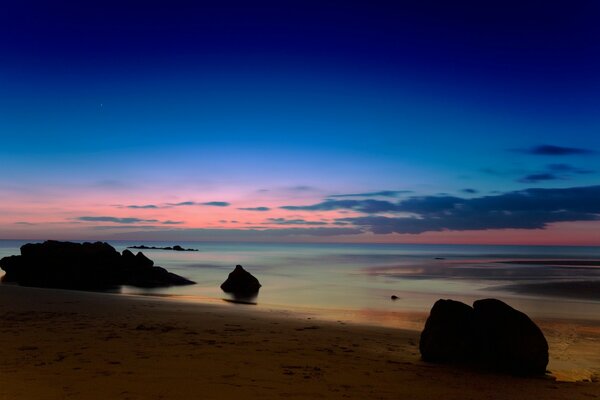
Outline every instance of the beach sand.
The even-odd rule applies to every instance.
[[[418,331],[369,326],[319,320],[304,315],[237,304],[201,304],[164,299],[0,285],[0,399],[230,399],[315,398],[338,399],[587,399],[600,398],[600,382],[556,382],[551,377],[523,378],[478,371],[463,367],[429,364],[420,361],[418,346]]]

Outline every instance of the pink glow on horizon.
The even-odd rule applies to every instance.
[[[168,186],[158,191],[156,187],[137,186],[133,188],[112,189],[55,187],[37,188],[28,192],[2,191],[2,208],[0,212],[0,238],[9,239],[109,239],[118,233],[139,231],[143,229],[170,230],[201,229],[242,229],[335,228],[354,228],[349,225],[335,225],[335,219],[360,215],[350,211],[326,211],[314,212],[283,210],[281,206],[293,204],[312,204],[322,201],[323,193],[307,191],[290,192],[284,188],[265,191],[213,187],[210,191],[204,192],[185,187],[178,190]],[[416,235],[400,234],[377,235],[370,233],[340,236],[303,236],[281,238],[281,241],[371,243],[432,243],[461,244],[562,245],[600,245],[600,221],[555,223],[542,230],[509,229],[500,230],[428,232]],[[138,218],[145,221],[128,224],[123,224],[107,221],[81,221],[80,217]],[[188,201],[199,203],[221,201],[231,203],[226,207],[202,205],[176,206],[169,205]],[[281,218],[288,220],[303,220],[317,224],[278,224],[270,219]],[[269,211],[246,211],[238,208],[268,207]],[[154,205],[158,208],[127,208],[131,205]]]

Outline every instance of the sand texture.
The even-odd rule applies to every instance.
[[[322,321],[279,311],[258,311],[252,306],[231,304],[211,305],[106,294],[0,286],[0,399],[249,399],[300,398],[347,399],[587,399],[600,398],[600,382],[556,382],[549,378],[521,378],[449,366],[429,364],[420,361],[418,349],[418,332]]]

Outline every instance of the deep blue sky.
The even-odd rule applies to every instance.
[[[600,3],[593,1],[413,2],[289,1],[265,2],[227,1],[212,2],[154,1],[50,2],[20,1],[4,4],[0,18],[0,119],[2,184],[7,202],[41,200],[47,187],[71,194],[62,204],[76,204],[78,190],[101,187],[101,198],[130,186],[132,201],[144,195],[148,202],[168,201],[159,197],[167,192],[176,200],[250,200],[255,191],[289,190],[289,202],[317,203],[330,195],[388,190],[411,190],[415,197],[444,193],[469,197],[533,188],[566,188],[598,184],[600,137]],[[8,232],[11,223],[44,218],[6,209],[2,222]],[[312,188],[313,196],[298,197],[294,187]],[[566,152],[538,151],[536,146],[557,146]],[[148,185],[136,192],[134,186],[142,180]],[[231,198],[212,199],[206,192]]]

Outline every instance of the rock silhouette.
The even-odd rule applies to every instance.
[[[153,261],[140,252],[135,255],[130,250],[124,250],[122,254],[118,253],[114,248],[107,243],[100,242],[92,243],[78,243],[54,241],[47,241],[43,243],[26,244],[21,247],[21,255],[5,257],[0,260],[0,266],[6,273],[3,278],[3,282],[13,282],[26,286],[48,287],[74,289],[106,289],[121,285],[129,285],[143,287],[153,287],[194,284],[190,280],[169,272],[163,268],[154,265]]]
[[[469,345],[470,326],[472,326],[473,314],[473,309],[464,303],[452,300],[446,300],[440,299],[433,306],[420,337],[420,341],[419,346],[423,361],[440,362],[465,361],[469,359],[470,350]]]
[[[227,280],[221,284],[221,288],[224,292],[231,293],[238,296],[251,296],[257,294],[261,286],[257,278],[248,272],[240,265],[236,265],[235,269],[229,274]]]
[[[474,356],[478,362],[485,364],[490,368],[505,370],[518,374],[544,374],[548,363],[548,344],[540,328],[525,314],[496,299],[477,300],[473,305],[474,313]]]
[[[475,302],[473,308],[463,303],[451,300],[439,300],[434,304],[421,335],[419,347],[423,360],[434,362],[466,363],[478,365],[490,369],[522,375],[544,374],[548,363],[548,344],[541,330],[527,315],[496,299],[484,299]]]
[[[132,246],[127,247],[131,249],[161,250],[183,251],[198,251],[197,249],[187,248],[183,248],[182,246],[178,245],[164,247],[148,246],[144,245],[137,245]]]

